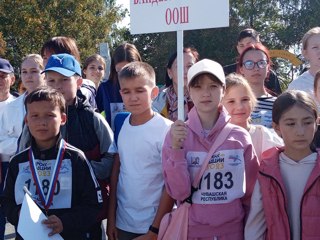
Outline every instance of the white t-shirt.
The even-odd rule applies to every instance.
[[[24,105],[24,101],[26,96],[26,92],[17,98],[12,101],[5,106],[0,113],[0,153],[2,156],[2,161],[9,162],[10,157],[16,153],[17,149],[17,142],[19,137],[22,132],[23,122],[25,115],[26,111]]]
[[[8,98],[9,99],[7,99],[4,101],[0,101],[0,113],[8,103],[11,102],[17,98],[15,97],[14,96],[10,94]]]
[[[301,90],[311,94],[312,97],[314,97],[314,76],[309,73],[311,72],[307,71],[306,71],[297,78],[290,83],[288,87],[288,90]]]
[[[249,130],[255,150],[257,156],[259,161],[261,160],[262,154],[265,151],[273,147],[278,146],[280,147],[283,146],[283,140],[272,130],[265,127],[261,125],[251,125]]]
[[[153,221],[157,210],[164,185],[161,160],[161,153],[164,140],[167,132],[173,122],[156,113],[154,117],[143,125],[133,126],[129,122],[130,116],[126,118],[124,122],[118,137],[118,152],[120,156],[120,171],[117,189],[117,202],[116,227],[125,231],[143,234],[147,232],[150,225]],[[108,152],[113,152],[116,150],[113,145]]]

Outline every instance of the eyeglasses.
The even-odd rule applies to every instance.
[[[251,60],[247,60],[247,61],[243,63],[243,66],[248,70],[253,70],[255,67],[256,65],[259,69],[263,69],[266,68],[266,67],[268,63],[268,61],[266,60],[261,60],[257,62],[255,62]]]

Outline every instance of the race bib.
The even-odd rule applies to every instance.
[[[125,107],[123,103],[110,103],[111,119],[111,127],[114,131],[114,119],[117,114],[117,113],[122,112],[126,111],[125,110]]]
[[[53,200],[51,204],[50,209],[54,209],[71,208],[72,182],[72,168],[70,159],[64,159],[61,164],[61,166],[58,178],[54,192]],[[30,167],[29,162],[19,163],[19,172],[15,184],[15,198],[16,204],[22,204],[24,195],[23,187],[26,186],[32,195],[32,199],[42,208],[43,208],[40,197],[37,192],[36,187],[32,175]],[[36,170],[38,173],[40,184],[45,196],[48,194],[52,171],[56,160],[35,160]]]
[[[243,149],[235,149],[233,150],[222,150],[214,153],[208,164],[207,168],[204,173],[200,181],[198,190],[193,195],[192,202],[199,204],[217,204],[228,203],[236,199],[244,196],[246,190],[245,175],[244,153]],[[200,169],[207,155],[207,152],[189,152],[187,155],[188,166],[193,180]]]
[[[272,111],[262,110],[260,111],[253,111],[251,114],[251,123],[255,125],[262,125],[268,128],[272,128]]]

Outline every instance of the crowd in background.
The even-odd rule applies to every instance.
[[[157,87],[154,69],[142,59],[134,44],[125,43],[117,47],[112,53],[110,75],[105,77],[107,62],[99,53],[88,56],[81,66],[80,55],[75,39],[62,36],[54,37],[43,44],[40,54],[32,53],[23,58],[20,68],[19,93],[10,91],[15,81],[14,69],[8,60],[0,57],[0,136],[1,184],[0,239],[4,239],[6,219],[17,227],[24,188],[31,175],[33,198],[49,218],[45,224],[52,230],[50,234],[62,234],[65,239],[100,239],[106,234],[110,240],[143,239],[157,239],[161,220],[165,214],[188,199],[192,201],[188,217],[188,239],[318,239],[320,235],[317,224],[320,215],[319,206],[319,155],[316,150],[320,145],[320,135],[318,131],[318,112],[320,100],[320,26],[309,30],[302,39],[302,54],[309,64],[309,68],[289,84],[288,89],[281,89],[276,73],[272,69],[272,61],[268,50],[254,29],[248,28],[240,32],[235,46],[239,54],[236,63],[223,67],[213,60],[202,59],[195,48],[188,46],[183,49],[184,91],[184,119],[178,119],[178,96],[177,52],[173,53],[168,59],[165,86]],[[39,196],[47,186],[38,186],[35,180],[53,182],[54,162],[59,160],[59,152],[65,139],[68,151],[62,162],[70,155],[70,167],[65,176],[58,171],[57,178],[69,177],[71,184],[61,185],[63,191],[59,192],[54,184],[50,205],[45,205]],[[59,101],[65,105],[59,114],[61,118],[50,146],[42,147],[47,124],[43,121],[44,130],[38,130],[32,123],[36,118],[52,116]],[[221,137],[224,129],[229,129],[229,134],[206,163],[206,157],[212,145]],[[47,176],[33,177],[44,173],[37,168],[32,173],[32,162],[39,164],[43,162],[50,162]],[[192,189],[192,183],[202,165],[206,167],[197,189]],[[89,162],[88,166],[78,166],[75,162],[77,157]],[[103,219],[108,219],[107,229],[100,228]],[[47,105],[53,109],[51,113],[45,112]],[[120,113],[126,113],[121,121]],[[44,195],[44,200],[49,193],[49,189]],[[74,146],[80,152],[73,152]],[[51,100],[60,97],[64,100]]]

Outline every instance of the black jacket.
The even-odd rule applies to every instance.
[[[63,224],[63,231],[61,234],[64,239],[85,239],[85,233],[96,221],[97,216],[102,205],[101,191],[90,165],[86,159],[82,151],[66,143],[64,155],[52,203],[48,211],[48,215],[55,215],[60,218]],[[44,209],[37,195],[35,188],[31,186],[34,182],[30,171],[28,153],[30,148],[27,149],[13,157],[9,164],[4,191],[1,197],[1,203],[8,221],[17,227],[19,218],[19,212],[21,208],[22,201],[21,197],[16,200],[16,196],[23,194],[23,184],[28,187],[35,201],[42,210]],[[50,149],[42,151],[40,151],[32,140],[31,148],[35,159],[40,161],[41,165],[45,165],[47,161],[54,160],[57,158],[59,138],[57,145]],[[60,200],[64,199],[59,202],[59,192],[61,193]],[[27,177],[29,181],[24,181]],[[65,206],[70,204],[70,208]]]

